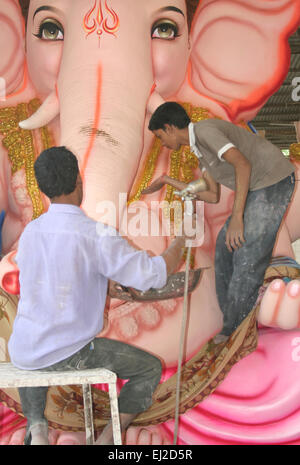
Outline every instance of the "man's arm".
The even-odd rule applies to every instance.
[[[169,247],[160,255],[164,260],[166,264],[167,275],[172,274],[178,267],[182,258],[184,249],[184,237],[176,237],[171,243]],[[115,281],[112,281],[110,278],[108,285],[107,293],[109,297],[117,299],[122,299],[128,301],[134,300],[127,287],[123,286]]]
[[[235,198],[230,223],[229,223],[226,235],[226,244],[229,251],[239,248],[245,242],[244,235],[244,227],[243,218],[244,210],[249,189],[250,179],[252,166],[245,156],[236,148],[232,147],[223,154],[223,159],[234,166],[235,172]]]
[[[184,236],[178,236],[172,241],[170,245],[161,255],[165,261],[167,270],[167,275],[168,275],[174,272],[178,267],[182,258],[186,239]]]
[[[185,236],[178,236],[172,241],[170,245],[161,255],[164,260],[166,264],[166,270],[168,275],[172,274],[178,267],[181,261],[183,255],[185,244]],[[124,300],[132,300],[132,297],[130,293],[127,288],[116,282],[109,279],[108,291],[108,295],[113,298],[124,298]]]
[[[98,254],[99,273],[109,279],[112,283],[114,288],[117,282],[123,287],[132,287],[141,291],[146,291],[152,288],[161,288],[166,284],[167,274],[172,273],[175,268],[179,267],[186,239],[193,240],[193,237],[177,236],[170,245],[161,255],[155,256],[150,256],[145,250],[141,250],[134,247],[113,228],[104,225],[98,230],[99,240],[97,237],[98,249]],[[114,293],[109,291],[109,294],[112,298]]]
[[[210,203],[218,203],[220,198],[220,187],[218,183],[209,175],[207,171],[204,171],[203,177],[206,182],[207,190],[200,192],[196,194],[198,200],[204,201]],[[187,185],[187,184],[181,181],[172,178],[166,175],[162,175],[157,179],[148,187],[142,191],[142,194],[150,194],[160,190],[166,183],[179,191],[183,190]]]

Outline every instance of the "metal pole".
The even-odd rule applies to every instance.
[[[190,244],[187,248],[185,275],[184,297],[183,308],[183,313],[182,317],[181,330],[179,350],[178,367],[177,372],[176,395],[175,408],[175,424],[173,441],[173,445],[177,444],[178,433],[179,417],[180,394],[181,376],[181,372],[183,356],[186,328],[187,317],[188,307],[188,293],[189,273],[191,253],[191,248]],[[185,209],[190,210],[185,213],[192,216],[194,212],[193,204],[192,199],[196,197],[188,194],[181,200],[184,200]],[[187,205],[186,201],[190,201],[191,203]]]

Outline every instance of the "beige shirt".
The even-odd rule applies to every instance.
[[[227,162],[223,158],[224,153],[231,147],[235,147],[248,159],[252,166],[249,190],[257,190],[274,184],[285,178],[294,171],[294,167],[286,157],[282,154],[281,150],[266,139],[247,130],[226,121],[215,119],[211,119],[189,124],[189,132],[191,149],[193,150],[199,161],[200,168],[207,171],[219,183],[235,191],[235,170],[233,165]]]

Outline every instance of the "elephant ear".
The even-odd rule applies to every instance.
[[[288,43],[288,38],[300,23],[300,15],[299,0],[200,0],[191,31],[192,49],[189,71],[189,82],[198,93],[218,102],[226,111],[230,120],[235,122],[242,119],[249,120],[253,118],[266,101],[280,86],[288,72],[290,60],[290,51]]]
[[[15,91],[22,83],[24,73],[23,70],[25,54],[24,47],[24,21],[18,1],[14,0],[0,0],[0,7],[0,75],[2,92],[4,87],[7,95]]]

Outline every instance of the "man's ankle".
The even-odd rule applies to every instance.
[[[48,424],[44,423],[39,423],[35,424],[30,428],[31,440],[31,445],[49,445],[48,434]]]

